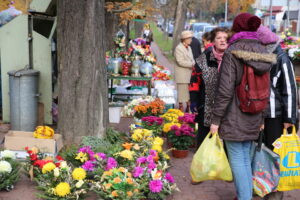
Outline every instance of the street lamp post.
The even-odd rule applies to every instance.
[[[227,23],[228,7],[228,0],[226,0],[225,5],[225,23]]]
[[[298,1],[298,14],[297,27],[296,36],[299,37],[300,25],[300,1]]]
[[[288,30],[290,26],[290,0],[287,0],[287,24],[288,28],[287,26]]]
[[[273,18],[272,14],[273,16],[272,11],[273,13],[272,6],[273,8],[272,4],[273,6],[273,2],[274,1],[270,0],[270,11],[269,15],[270,13],[269,20],[269,27],[271,30],[272,21],[272,16]]]

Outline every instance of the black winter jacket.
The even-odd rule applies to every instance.
[[[277,55],[277,63],[272,66],[270,75],[271,83],[271,90],[269,106],[266,117],[269,118],[275,118],[282,115],[283,122],[288,123],[296,124],[297,120],[297,87],[292,63],[289,58],[287,54],[283,51],[279,44],[273,52],[273,53]]]

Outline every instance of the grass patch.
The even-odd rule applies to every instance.
[[[135,39],[136,38],[135,29],[133,28],[131,29],[130,30],[129,38],[131,39]]]
[[[157,27],[155,23],[151,23],[151,28],[153,32],[154,41],[168,58],[169,59],[174,59],[172,55],[172,53],[173,39],[168,37],[169,36],[164,35],[164,33]]]

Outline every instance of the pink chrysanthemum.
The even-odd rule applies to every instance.
[[[149,188],[152,193],[157,193],[161,192],[162,188],[163,188],[163,184],[161,180],[153,180],[149,182]]]

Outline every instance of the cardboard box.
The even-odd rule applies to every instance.
[[[58,134],[55,134],[53,139],[38,139],[33,137],[33,132],[15,131],[9,131],[5,136],[5,140],[4,145],[5,149],[11,150],[14,151],[24,151],[25,147],[30,147],[28,148],[37,147],[40,151],[41,152],[46,153],[50,153],[56,155],[60,150],[63,146],[63,142],[62,135]]]

